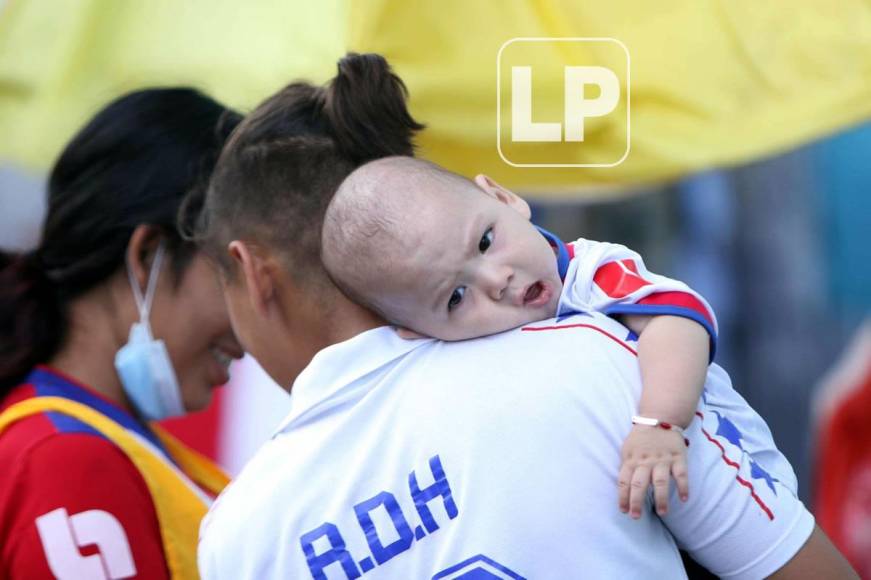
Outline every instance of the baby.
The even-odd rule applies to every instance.
[[[332,279],[352,299],[371,308],[399,328],[404,338],[433,337],[444,340],[461,340],[493,334],[529,323],[572,313],[598,311],[616,317],[637,336],[643,390],[637,415],[622,450],[623,462],[619,476],[619,509],[638,519],[649,485],[653,486],[657,513],[666,514],[671,477],[682,501],[688,498],[685,440],[681,430],[692,421],[702,390],[716,334],[714,317],[703,299],[682,283],[647,272],[639,255],[622,246],[581,239],[567,244],[530,223],[530,208],[521,198],[480,174],[473,182],[428,162],[408,157],[392,157],[365,164],[345,179],[327,210],[323,230],[323,262]]]

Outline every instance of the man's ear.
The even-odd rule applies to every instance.
[[[505,188],[486,175],[480,174],[474,178],[475,184],[488,195],[507,205],[522,215],[527,219],[531,219],[531,211],[527,202],[516,194]]]
[[[266,315],[269,303],[274,297],[275,289],[271,264],[253,245],[239,240],[234,240],[228,244],[228,253],[238,269],[237,273],[253,308],[258,314]]]
[[[134,230],[129,240],[125,256],[127,266],[131,271],[143,294],[145,294],[152,263],[160,240],[160,230],[152,225],[139,225]]]

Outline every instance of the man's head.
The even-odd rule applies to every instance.
[[[204,208],[202,246],[219,266],[225,299],[232,324],[243,346],[267,367],[274,360],[305,352],[302,343],[317,342],[330,323],[326,316],[338,301],[344,299],[326,275],[320,263],[320,230],[326,205],[343,177],[352,171],[353,165],[340,154],[331,140],[317,137],[297,137],[250,145],[229,143],[213,176]],[[296,331],[295,353],[283,353],[273,349],[275,335],[281,329]],[[312,346],[312,354],[325,345]]]
[[[392,157],[370,162],[354,171],[342,184],[327,211],[324,223],[322,249],[324,266],[337,285],[354,300],[378,312],[389,321],[423,334],[446,340],[456,340],[491,334],[554,315],[562,287],[552,247],[530,222],[529,206],[519,197],[482,175],[474,182],[425,161],[407,157]]]
[[[340,60],[338,75],[324,87],[301,82],[289,85],[262,103],[237,128],[224,148],[210,182],[194,238],[218,264],[230,317],[243,346],[255,356],[275,381],[287,385],[318,350],[336,341],[351,337],[377,318],[348,301],[334,286],[320,264],[321,225],[327,204],[343,179],[358,165],[375,158],[413,152],[412,135],[422,127],[407,114],[405,87],[381,56],[352,54]]]

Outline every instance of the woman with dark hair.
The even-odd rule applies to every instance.
[[[213,496],[226,484],[226,477],[212,464],[149,422],[202,409],[210,402],[213,386],[226,383],[228,363],[243,353],[231,329],[214,269],[198,250],[176,232],[176,219],[185,196],[204,186],[226,139],[242,117],[191,88],[141,90],[121,97],[100,111],[69,143],[51,171],[47,216],[38,248],[23,255],[0,254],[0,538],[0,578],[187,578],[196,576],[195,550],[199,523]]]

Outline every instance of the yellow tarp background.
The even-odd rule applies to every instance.
[[[706,167],[739,163],[781,151],[871,118],[871,3],[867,0],[756,2],[748,0],[676,1],[613,0],[609,2],[492,0],[413,1],[409,0],[246,1],[214,0],[8,0],[0,14],[0,158],[39,168],[48,167],[66,139],[107,100],[127,90],[148,85],[191,84],[244,111],[294,77],[322,81],[334,75],[336,59],[349,49],[384,53],[410,88],[412,113],[430,127],[421,137],[422,154],[461,173],[486,172],[521,191],[576,192],[592,186],[625,186],[674,178]],[[631,54],[631,152],[624,164],[608,169],[519,169],[503,163],[496,150],[496,55],[503,42],[519,36],[616,37],[626,44]],[[591,146],[621,146],[617,139],[591,142]]]

